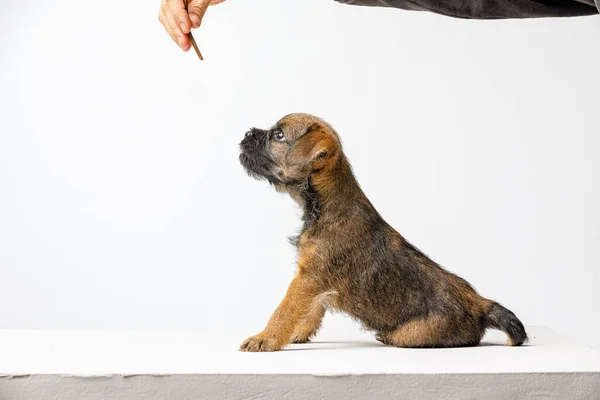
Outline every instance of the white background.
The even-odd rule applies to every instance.
[[[237,161],[239,140],[250,126],[267,127],[288,112],[310,112],[325,118],[339,130],[360,183],[378,210],[402,234],[438,262],[470,281],[481,293],[510,307],[527,325],[545,325],[600,348],[600,156],[600,17],[513,21],[466,21],[417,12],[346,6],[330,0],[232,0],[210,9],[197,37],[207,61],[200,63],[194,54],[178,51],[157,20],[158,1],[84,2],[71,0],[18,2],[2,1],[0,22],[0,328],[205,329],[244,337],[258,332],[280,300],[294,272],[294,251],[285,238],[299,228],[299,213],[292,201],[246,176]],[[355,327],[342,318],[327,316],[326,325]]]

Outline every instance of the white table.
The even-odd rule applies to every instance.
[[[500,332],[490,331],[479,347],[448,349],[402,349],[383,346],[366,333],[322,334],[313,343],[289,346],[288,350],[271,353],[241,353],[236,350],[244,337],[222,337],[201,332],[156,332],[34,331],[0,330],[0,400],[63,399],[67,400],[208,399],[327,399],[331,398],[356,399],[414,398],[419,399],[600,399],[600,351],[572,341],[546,328],[529,327],[530,345],[521,347],[501,346],[506,337]]]

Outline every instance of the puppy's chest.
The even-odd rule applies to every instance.
[[[322,282],[329,283],[329,286],[337,286],[346,284],[348,279],[351,279],[357,269],[362,269],[356,264],[365,264],[364,260],[361,260],[357,263],[356,257],[353,256],[353,251],[349,249],[344,249],[337,246],[332,246],[327,242],[312,240],[300,240],[298,248],[298,267],[302,270],[318,276]]]
[[[329,263],[330,253],[327,248],[317,241],[306,240],[301,237],[298,243],[298,268],[315,273],[318,272],[320,273],[324,271],[326,267]]]
[[[319,297],[319,302],[329,309],[346,312],[356,316],[358,311],[364,308],[363,287],[366,283],[362,280],[365,272],[366,260],[358,260],[351,249],[331,248],[317,241],[306,241],[299,243],[299,253],[298,268],[317,278],[323,284],[322,293]]]

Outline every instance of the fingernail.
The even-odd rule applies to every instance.
[[[183,23],[181,23],[180,26],[181,29],[185,34],[187,30],[186,28],[187,28],[185,24]]]
[[[191,20],[194,26],[196,27],[200,24],[200,20],[199,16],[195,14],[191,14],[190,17]]]

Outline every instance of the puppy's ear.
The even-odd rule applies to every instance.
[[[338,146],[337,141],[333,134],[327,131],[324,127],[316,123],[310,126],[307,131],[292,147],[286,155],[286,161],[288,165],[297,166],[306,166],[312,163],[312,169],[320,169],[324,167],[337,150]]]

